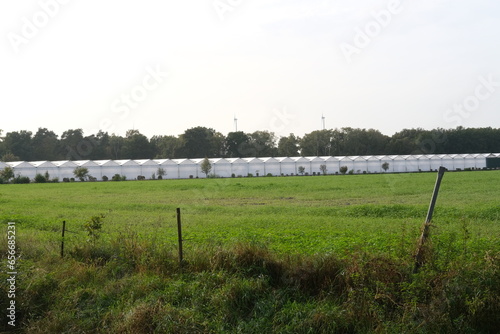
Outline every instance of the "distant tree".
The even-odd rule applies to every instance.
[[[154,150],[154,154],[156,159],[173,159],[178,157],[178,154],[181,147],[181,142],[179,138],[174,136],[154,136],[149,140]]]
[[[0,178],[7,182],[11,180],[10,179],[14,178],[14,173],[13,169],[9,166],[8,166],[4,168],[4,169],[0,171]]]
[[[226,152],[226,156],[231,158],[234,157],[246,157],[250,156],[249,154],[251,145],[250,143],[251,139],[250,136],[241,131],[236,132],[230,132],[226,137],[225,142]]]
[[[66,159],[73,160],[81,160],[86,158],[89,150],[83,146],[83,129],[71,129],[63,132],[61,136],[60,145],[60,155]]]
[[[209,157],[205,157],[201,164],[201,170],[205,175],[206,173],[206,177],[208,177],[208,175],[210,172],[212,167],[210,162],[208,158]]]
[[[123,158],[122,151],[122,147],[123,149],[125,139],[123,137],[112,134],[109,138],[109,146],[110,158],[113,159],[118,159]]]
[[[35,134],[32,140],[33,152],[33,160],[56,160],[58,157],[59,145],[59,141],[58,137],[54,132],[49,130],[45,128],[39,128]]]
[[[0,160],[4,162],[9,162],[18,161],[22,160],[17,156],[15,155],[10,152],[7,152],[2,156]]]
[[[165,174],[166,176],[166,172],[163,168],[159,167],[157,171],[158,179],[162,179]]]
[[[85,167],[76,167],[73,172],[74,176],[80,179],[80,181],[85,181],[85,178],[88,178],[89,174],[88,169]]]
[[[209,158],[219,156],[222,154],[224,142],[224,136],[213,129],[200,126],[186,130],[180,137],[181,143],[180,156],[186,158],[199,158],[205,156]]]
[[[124,141],[122,151],[122,155],[127,159],[150,159],[154,158],[153,147],[146,136],[142,134],[137,130],[128,130]]]
[[[10,132],[6,134],[3,140],[3,144],[5,152],[9,152],[18,157],[17,161],[18,160],[29,161],[33,160],[32,134],[33,132],[23,130],[18,132]]]
[[[327,166],[323,164],[319,166],[319,168],[323,175],[326,175],[327,173]]]
[[[305,167],[303,166],[299,166],[298,169],[298,174],[299,172],[302,176],[303,175],[305,171]]]
[[[331,152],[332,138],[332,130],[317,130],[305,135],[304,135],[300,141],[301,155],[304,156],[329,156]]]
[[[388,162],[384,162],[381,166],[384,171],[386,172],[389,168],[389,164]]]
[[[341,166],[339,169],[340,173],[344,175],[345,175],[348,170],[348,167],[346,166]]]
[[[300,138],[296,137],[292,132],[289,136],[285,137],[281,137],[278,143],[278,155],[281,156],[291,157],[300,155],[299,154],[299,144]]]
[[[276,136],[273,132],[265,131],[255,131],[249,135],[250,137],[250,145],[248,154],[245,156],[260,157],[273,157],[277,155],[278,151],[276,144]]]

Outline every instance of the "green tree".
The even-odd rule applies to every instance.
[[[299,154],[299,144],[300,138],[295,136],[294,134],[290,133],[289,136],[280,138],[278,144],[278,155],[280,156],[291,157],[298,156]]]
[[[206,176],[207,178],[212,168],[212,166],[208,158],[209,157],[205,157],[200,166],[201,170]]]
[[[317,130],[305,135],[300,141],[301,155],[304,156],[326,156],[330,155],[331,151],[332,130]]]
[[[236,157],[247,157],[248,152],[251,151],[250,146],[250,136],[241,131],[236,132],[230,132],[226,137],[225,148],[226,146],[226,156],[231,158]]]
[[[19,158],[16,160],[30,161],[34,160],[33,157],[32,136],[32,132],[23,130],[18,132],[10,132],[6,134],[4,140],[3,140],[5,152],[9,152]]]
[[[340,173],[343,175],[345,175],[348,170],[348,167],[346,166],[341,166],[339,169]]]
[[[153,147],[146,136],[142,134],[137,130],[128,130],[124,141],[122,151],[122,155],[127,159],[152,159],[154,156]]]
[[[389,164],[388,162],[384,162],[381,166],[384,171],[386,172],[389,168]]]
[[[87,151],[83,144],[83,129],[70,129],[63,132],[61,136],[60,145],[60,155],[66,159],[71,160],[81,160],[87,158],[85,154]]]
[[[248,151],[243,153],[247,153],[251,154],[245,156],[260,157],[273,157],[277,155],[278,151],[276,144],[276,136],[273,132],[265,131],[255,131],[249,135],[250,137],[250,146]]]
[[[166,172],[163,168],[159,167],[157,171],[158,177],[158,179],[162,179],[165,174],[166,176]]]
[[[179,138],[174,136],[153,136],[150,141],[154,151],[155,159],[173,159],[178,157],[179,151],[181,147],[181,142]]]
[[[305,171],[305,167],[303,166],[299,166],[298,169],[298,174],[299,172],[302,176],[303,175]]]
[[[13,170],[9,165],[2,170],[0,172],[0,178],[7,182],[11,181],[9,180],[13,178],[14,178],[14,172]]]
[[[0,160],[4,162],[20,161],[21,159],[17,156],[11,153],[12,152],[8,152],[4,154],[3,154]]]
[[[122,149],[123,148],[125,139],[123,137],[112,134],[109,139],[109,146],[108,151],[109,149],[110,157],[113,159],[119,159],[123,158]]]
[[[73,171],[74,176],[80,179],[80,181],[84,181],[86,180],[84,179],[89,177],[89,173],[87,168],[85,167],[76,167]]]
[[[33,152],[33,160],[57,160],[59,156],[58,154],[59,148],[59,140],[57,135],[52,131],[50,131],[46,128],[39,128],[35,134],[32,140]]]
[[[184,158],[199,158],[204,156],[209,157],[216,157],[221,155],[223,150],[224,140],[224,136],[213,129],[199,126],[199,127],[192,128],[187,130],[180,136],[181,140],[181,145],[180,156]]]
[[[321,167],[319,168],[323,175],[326,175],[327,173],[327,166],[323,164],[319,166]]]

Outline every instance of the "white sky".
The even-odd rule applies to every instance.
[[[302,134],[321,129],[321,115],[325,115],[327,128],[344,127],[375,128],[389,135],[406,128],[454,128],[458,125],[469,127],[500,127],[500,2],[491,0],[421,0],[417,1],[371,0],[183,0],[109,0],[105,1],[89,0],[5,0],[0,3],[0,113],[0,127],[4,132],[24,130],[36,131],[40,127],[45,127],[61,135],[64,130],[82,128],[87,135],[103,130],[121,135],[133,127],[149,137],[156,135],[177,135],[194,126],[211,127],[225,134],[234,130],[233,116],[238,118],[238,131],[270,130],[279,135]],[[169,72],[157,82],[150,77],[149,71]],[[348,59],[342,49],[347,43],[357,50]],[[372,13],[390,13],[390,17],[381,15],[384,25],[378,24]],[[229,6],[226,12],[216,11],[214,4]],[[370,35],[364,40],[358,33],[367,29]],[[462,111],[452,108],[456,105],[465,105]],[[132,94],[129,104],[121,99]]]

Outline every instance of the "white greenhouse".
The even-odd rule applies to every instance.
[[[352,156],[292,157],[236,158],[215,158],[209,159],[212,166],[210,173],[220,177],[243,176],[250,174],[261,177],[270,174],[274,176],[285,175],[298,175],[302,166],[309,175],[322,173],[320,166],[325,165],[327,174],[339,174],[341,166],[345,166],[354,173],[384,173],[421,172],[436,171],[441,165],[452,171],[468,169],[500,168],[500,153],[490,154],[449,154],[427,155]],[[34,179],[37,173],[42,174],[48,172],[51,178],[57,177],[61,181],[67,178],[74,178],[74,171],[76,167],[87,167],[89,175],[100,181],[104,175],[110,179],[114,174],[125,175],[128,181],[143,176],[147,179],[157,178],[159,169],[165,171],[163,179],[173,179],[202,178],[206,176],[201,170],[201,164],[204,159],[144,159],[142,160],[119,160],[43,161],[29,162],[23,161],[0,163],[1,170],[9,165],[13,169],[16,176],[20,175]],[[389,164],[386,172],[382,167],[385,163]]]

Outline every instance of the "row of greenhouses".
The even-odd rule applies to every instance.
[[[209,175],[221,177],[258,176],[282,176],[328,174],[339,174],[347,170],[351,173],[394,173],[428,171],[433,171],[443,166],[450,170],[481,169],[492,166],[497,167],[500,160],[500,153],[486,154],[396,155],[360,156],[289,157],[239,158],[211,158]],[[143,160],[88,160],[72,161],[0,162],[0,169],[10,166],[14,170],[14,174],[34,178],[38,174],[49,174],[51,178],[57,178],[61,181],[66,178],[75,178],[74,171],[77,167],[85,167],[92,178],[97,180],[110,179],[117,174],[125,177],[129,180],[138,179],[154,179],[161,175],[163,179],[201,178],[208,176],[201,170],[201,165],[204,159],[147,159]]]

